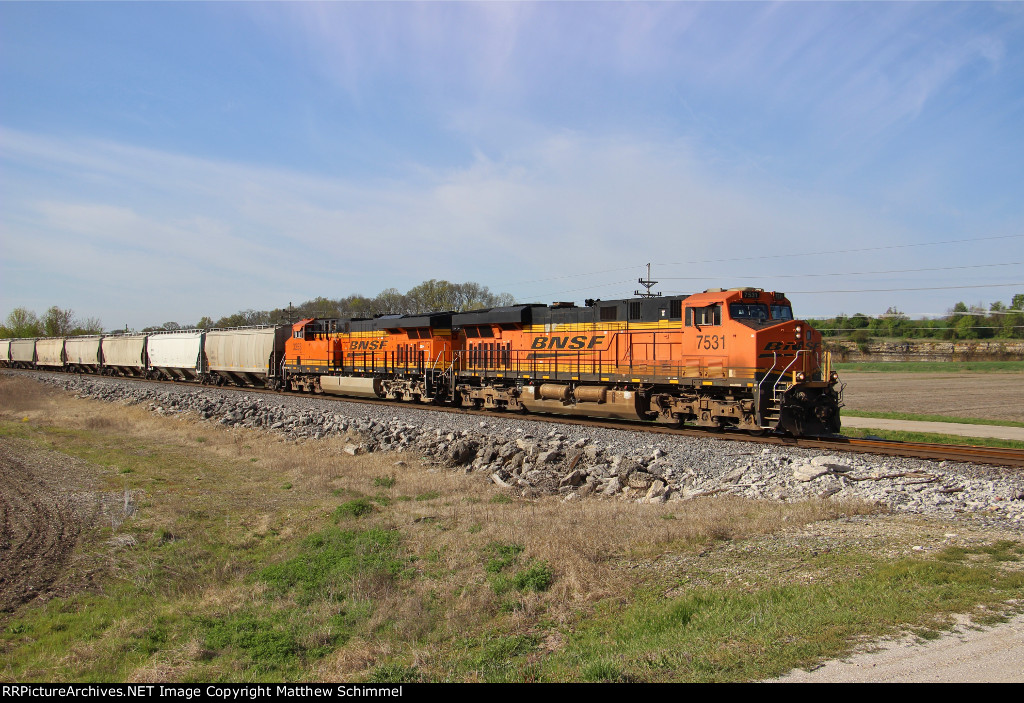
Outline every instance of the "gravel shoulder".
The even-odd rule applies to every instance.
[[[592,497],[653,503],[691,500],[706,495],[725,493],[746,498],[791,501],[812,498],[865,501],[897,513],[1007,525],[1019,530],[1024,526],[1024,476],[1015,470],[969,464],[809,450],[777,445],[720,441],[713,438],[655,435],[641,431],[604,429],[531,420],[519,415],[497,414],[492,417],[313,397],[242,392],[189,385],[160,384],[63,374],[33,374],[41,381],[84,398],[143,406],[159,414],[174,416],[188,413],[222,426],[266,430],[300,441],[332,436],[351,437],[348,453],[411,452],[447,468],[480,475],[499,486],[527,497],[556,494],[569,501]]]

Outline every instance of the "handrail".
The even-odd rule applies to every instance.
[[[774,371],[777,364],[777,352],[773,352],[773,363],[771,367],[767,370],[758,383],[758,399],[760,399],[761,386],[766,378]],[[774,388],[773,393],[774,395]]]
[[[773,386],[773,397],[779,384],[789,370],[798,360],[801,354],[810,354],[812,350],[797,350],[792,361],[791,361],[781,373]]]

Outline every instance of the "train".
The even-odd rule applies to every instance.
[[[753,434],[780,433],[798,436],[838,434],[843,389],[818,331],[793,316],[792,305],[784,293],[749,287],[709,289],[694,295],[658,296],[545,304],[526,304],[461,312],[391,315],[368,318],[307,318],[288,324],[227,329],[200,329],[59,338],[0,340],[0,363],[6,366],[284,390],[352,397],[388,399],[480,409],[624,419],[672,425],[688,424],[713,430],[733,429]]]

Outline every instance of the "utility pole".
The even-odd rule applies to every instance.
[[[650,272],[651,264],[647,263],[647,279],[639,278],[638,282],[646,288],[644,292],[637,290],[633,294],[643,298],[651,298],[660,296],[661,292],[652,292],[651,288],[659,282],[650,280]]]

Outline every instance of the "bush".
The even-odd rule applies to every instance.
[[[873,338],[868,330],[864,329],[859,329],[850,334],[850,340],[856,343],[859,351],[867,355],[870,351],[869,346],[873,341]]]

